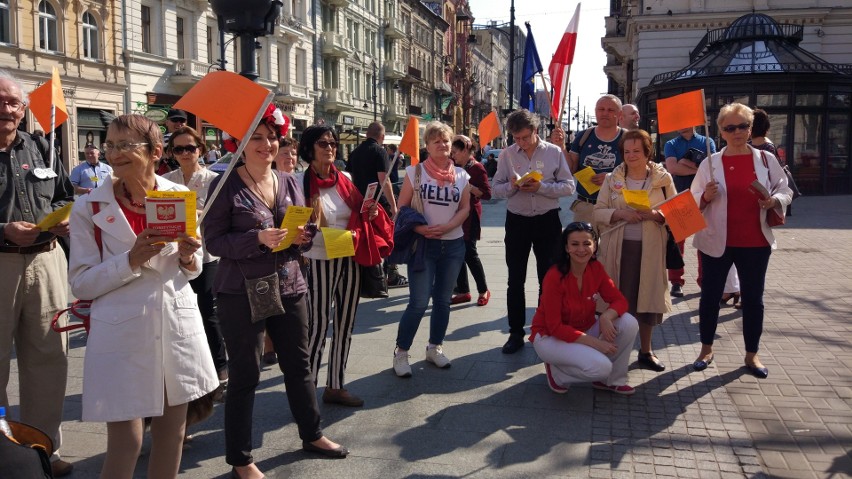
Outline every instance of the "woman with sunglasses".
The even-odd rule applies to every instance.
[[[152,446],[148,463],[148,478],[175,478],[179,471],[189,403],[215,389],[218,383],[194,293],[189,282],[201,273],[202,250],[198,240],[181,233],[175,241],[158,230],[147,226],[146,199],[148,191],[186,191],[185,187],[155,175],[156,161],[163,155],[162,136],[155,122],[141,115],[122,115],[113,120],[108,127],[104,151],[113,169],[114,176],[75,203],[71,215],[71,249],[69,275],[72,293],[77,297],[92,299],[91,320],[84,365],[82,410],[83,421],[107,422],[107,450],[100,476],[106,478],[132,478],[143,442],[143,418],[151,417]]]
[[[325,437],[320,426],[320,415],[308,354],[307,286],[301,272],[300,246],[311,241],[301,227],[290,247],[273,253],[288,233],[280,227],[289,205],[304,206],[303,194],[294,176],[272,169],[271,165],[278,151],[283,121],[279,111],[271,105],[255,130],[244,140],[247,144],[242,157],[219,192],[203,222],[203,236],[209,251],[221,258],[214,284],[221,327],[228,354],[229,381],[225,404],[225,434],[226,462],[233,466],[231,477],[240,479],[265,477],[254,462],[252,454],[252,421],[255,393],[259,380],[264,327],[275,345],[279,367],[283,373],[289,406],[298,428],[303,450],[335,458],[345,458],[350,451]],[[283,312],[264,318],[253,318],[247,283],[272,275],[279,281],[270,288],[266,282],[260,282],[252,293],[265,294],[262,287],[280,296]],[[222,177],[218,177],[210,187],[213,191]]]
[[[733,263],[739,274],[743,316],[743,334],[746,352],[744,360],[745,366],[755,377],[767,378],[768,370],[757,356],[764,317],[763,297],[766,273],[771,252],[776,246],[773,233],[767,222],[767,212],[772,209],[783,217],[784,207],[792,201],[792,192],[787,185],[786,176],[774,155],[760,151],[748,145],[754,115],[750,107],[737,103],[722,106],[716,122],[727,146],[700,165],[690,189],[703,214],[708,227],[695,234],[693,245],[698,249],[703,272],[703,278],[699,309],[701,352],[692,367],[697,371],[705,370],[714,359],[712,346],[714,341],[725,280]],[[757,180],[770,194],[766,199],[754,194],[752,184]]]
[[[166,149],[181,167],[162,176],[196,192],[196,206],[198,213],[204,208],[210,184],[218,175],[202,166],[198,160],[206,155],[206,146],[199,134],[191,127],[181,126],[171,134]],[[207,339],[220,382],[221,391],[217,391],[216,399],[221,401],[224,393],[223,389],[228,380],[227,361],[224,342],[216,313],[213,283],[220,259],[210,254],[202,243],[203,261],[202,270],[198,277],[190,281],[193,291],[196,293]]]
[[[480,239],[482,210],[481,200],[491,200],[491,188],[484,166],[472,156],[473,144],[469,137],[457,134],[452,143],[452,157],[456,166],[461,167],[470,175],[470,214],[463,224],[465,247],[465,260],[462,264],[456,284],[456,293],[451,300],[451,304],[458,304],[472,301],[468,277],[468,268],[475,281],[478,292],[477,306],[487,306],[491,295],[487,285],[485,274],[475,243]]]
[[[594,211],[596,221],[602,236],[599,258],[612,279],[628,300],[630,313],[639,321],[640,348],[637,360],[640,365],[658,372],[665,370],[665,366],[653,352],[651,343],[653,327],[662,323],[663,315],[671,310],[665,258],[667,239],[664,216],[657,209],[637,209],[630,206],[623,194],[624,190],[646,192],[650,207],[676,195],[673,179],[663,166],[653,161],[653,147],[650,135],[642,129],[625,131],[620,145],[623,162],[608,174],[602,185]]]
[[[326,386],[322,398],[323,402],[352,407],[362,407],[364,400],[344,389],[344,377],[360,295],[361,269],[354,257],[330,258],[325,248],[326,237],[320,228],[313,237],[313,246],[303,254],[308,259],[309,347],[310,362],[315,384],[319,375],[329,324],[333,325]],[[332,127],[316,125],[305,129],[300,139],[299,156],[309,164],[302,181],[303,189],[309,204],[314,208],[313,217],[315,226],[353,231],[355,242],[369,241],[364,235],[372,234],[372,228],[364,228],[364,221],[376,218],[381,213],[389,223],[384,210],[375,206],[361,214],[361,209],[364,198],[346,173],[338,171],[334,164],[337,155],[338,135]]]
[[[628,363],[638,328],[637,320],[628,312],[628,302],[615,285],[595,256],[599,239],[596,232],[589,223],[573,222],[564,229],[554,263],[545,275],[539,305],[533,319],[530,339],[537,354],[544,363],[548,385],[554,393],[565,394],[571,384],[592,381],[594,388],[630,396],[636,390],[627,384]],[[601,315],[596,315],[596,305],[600,299],[607,304],[607,308]]]

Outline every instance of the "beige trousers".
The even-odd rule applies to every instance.
[[[62,249],[57,246],[52,251],[36,254],[0,253],[0,405],[9,406],[7,390],[10,377],[10,364],[14,346],[17,362],[20,405],[20,421],[40,429],[54,440],[54,449],[58,450],[61,444],[61,424],[68,369],[67,356],[68,338],[66,333],[57,333],[51,330],[50,323],[55,313],[67,306],[67,263]]]

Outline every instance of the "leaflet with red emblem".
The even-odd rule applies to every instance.
[[[196,222],[197,218],[196,207],[196,191],[148,191],[146,199],[146,214],[148,227],[158,230],[165,236],[175,239],[181,233],[185,233],[189,236],[196,237]]]

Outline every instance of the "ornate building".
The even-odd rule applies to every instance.
[[[735,101],[766,109],[772,124],[769,135],[790,167],[804,194],[852,193],[852,171],[849,154],[852,144],[852,8],[845,0],[810,0],[806,2],[762,1],[706,2],[702,0],[685,0],[651,4],[637,0],[611,1],[611,14],[606,20],[607,35],[602,41],[609,60],[605,68],[609,81],[609,91],[639,105],[644,127],[656,134],[656,99],[704,88],[711,135],[720,142],[714,119],[722,105]],[[674,135],[665,133],[657,139],[659,146]]]
[[[120,38],[116,38],[120,16],[118,3],[110,0],[73,2],[54,0],[20,1],[0,0],[0,66],[19,78],[28,92],[50,79],[53,66],[59,70],[69,116],[67,122],[57,129],[55,143],[60,149],[63,162],[70,169],[83,159],[82,148],[89,143],[100,145],[105,135],[105,121],[111,115],[121,111],[125,89],[124,68],[120,47]],[[49,125],[39,125],[28,111],[22,127],[29,131],[49,129]]]

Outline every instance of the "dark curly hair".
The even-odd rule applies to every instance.
[[[314,145],[325,133],[330,132],[334,139],[334,141],[339,143],[339,137],[337,133],[332,127],[324,125],[312,125],[304,130],[299,141],[298,151],[298,155],[304,162],[311,163],[313,159]]]
[[[572,222],[566,226],[561,235],[561,239],[558,245],[557,249],[554,253],[554,264],[563,275],[567,275],[570,271],[571,260],[566,247],[567,242],[570,235],[575,232],[586,232],[590,233],[595,244],[595,252],[592,258],[593,261],[597,259],[596,256],[599,244],[599,235],[590,223],[582,222]]]

